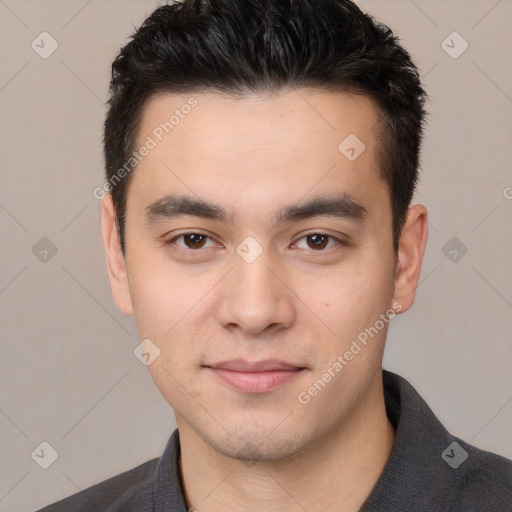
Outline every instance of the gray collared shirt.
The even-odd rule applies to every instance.
[[[380,477],[360,512],[489,512],[512,512],[512,461],[498,455],[478,449],[451,435],[441,424],[421,397],[407,381],[399,376],[384,370],[383,375],[384,392],[387,414],[396,432],[395,439],[391,454]],[[147,462],[42,509],[38,512],[186,512],[188,508],[184,497],[179,468],[180,445],[177,428],[172,434],[161,457]]]

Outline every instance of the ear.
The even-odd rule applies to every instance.
[[[101,227],[102,235],[102,239],[106,250],[108,275],[115,304],[121,312],[127,315],[133,315],[133,309],[126,271],[125,259],[121,249],[120,237],[118,232],[114,207],[111,194],[106,194],[101,203],[102,211],[102,223]]]
[[[398,303],[401,307],[395,309],[397,313],[402,313],[408,310],[412,305],[414,301],[420,275],[424,253],[428,237],[427,210],[423,205],[418,204],[409,208],[407,217],[400,240],[395,277],[395,289],[393,303]]]

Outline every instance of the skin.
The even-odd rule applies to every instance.
[[[361,333],[390,309],[403,314],[413,303],[427,239],[427,210],[420,204],[410,208],[397,255],[393,252],[391,207],[388,188],[379,175],[375,127],[379,114],[371,99],[346,93],[303,89],[272,96],[253,95],[235,99],[212,93],[193,94],[199,104],[138,164],[128,191],[126,226],[126,259],[122,255],[110,194],[102,200],[102,236],[106,248],[109,277],[115,303],[124,314],[134,315],[140,340],[150,338],[161,353],[148,368],[158,388],[175,411],[182,449],[180,468],[188,505],[200,511],[282,511],[358,510],[372,490],[390,454],[395,434],[386,416],[381,378],[381,364],[388,323],[305,405],[296,398],[314,384]],[[245,393],[225,383],[204,366],[230,359],[257,361],[273,358],[305,368],[281,386],[264,393]],[[335,192],[348,194],[368,211],[364,223],[321,215],[281,224],[273,222],[273,212],[317,195],[332,196]],[[146,223],[146,207],[169,193],[204,199],[233,212],[229,223],[187,215]],[[139,145],[189,97],[169,94],[152,99],[145,108],[139,131]],[[355,161],[349,161],[337,148],[349,134],[355,134],[367,147]],[[235,250],[250,235],[264,251],[249,264]],[[207,235],[201,247],[180,235],[199,232]],[[320,248],[305,235],[327,234],[328,245]]]

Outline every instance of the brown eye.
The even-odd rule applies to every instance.
[[[199,234],[186,234],[188,235],[183,235],[184,242],[187,247],[191,249],[199,249],[203,247],[207,238],[205,235]]]
[[[183,249],[198,250],[206,247],[211,247],[216,245],[214,241],[208,236],[204,234],[192,232],[179,235],[165,242],[165,245],[170,246],[175,245]]]
[[[342,246],[345,244],[342,241],[335,237],[321,232],[304,235],[295,245],[301,249],[312,250],[316,252],[326,252],[330,249],[337,245]]]
[[[330,236],[319,234],[313,234],[311,235],[307,235],[307,238],[306,236],[308,246],[313,249],[324,249],[328,244]]]

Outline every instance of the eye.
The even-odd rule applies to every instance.
[[[296,246],[300,248],[308,248],[312,249],[316,251],[321,251],[327,248],[331,248],[335,244],[343,245],[341,241],[333,236],[322,233],[311,233],[303,237],[297,242]],[[306,247],[300,245],[300,242],[305,239]]]
[[[165,242],[165,245],[175,244],[185,249],[196,250],[217,245],[210,237],[204,234],[200,233],[184,233],[173,238]],[[208,240],[212,243],[210,245],[206,245]],[[182,243],[178,243],[177,240],[182,240]]]

